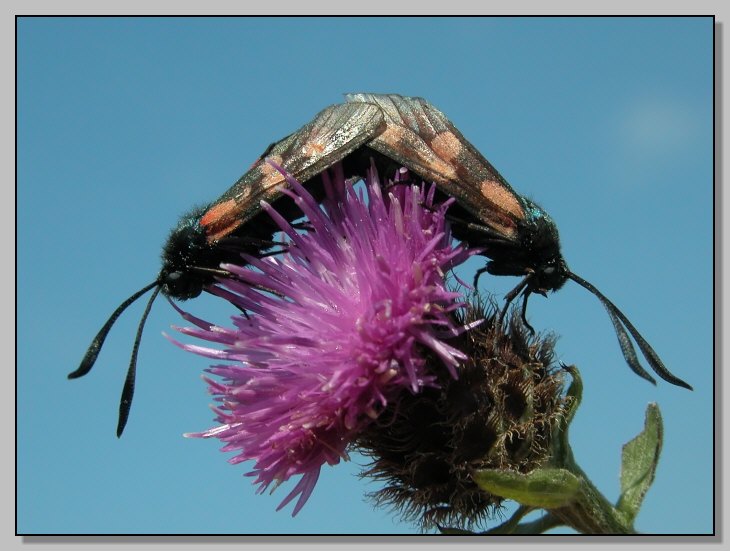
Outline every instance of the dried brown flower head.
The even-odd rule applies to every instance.
[[[438,381],[440,388],[428,388],[417,394],[404,393],[402,399],[390,406],[357,441],[358,450],[373,460],[361,474],[385,482],[384,487],[370,495],[378,505],[389,505],[400,512],[405,520],[417,522],[424,530],[440,526],[471,527],[491,518],[503,500],[480,489],[472,479],[473,471],[479,469],[502,469],[526,473],[545,463],[549,459],[552,428],[561,422],[565,411],[564,370],[554,364],[554,335],[531,336],[516,315],[510,317],[506,328],[498,326],[495,306],[476,298],[467,310],[463,324],[485,317],[485,322],[449,343],[470,356],[461,367],[456,381],[444,370]]]

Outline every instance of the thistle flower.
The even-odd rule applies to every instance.
[[[474,254],[454,245],[444,217],[448,204],[434,205],[435,189],[410,185],[407,171],[400,171],[384,196],[376,173],[372,168],[366,180],[367,195],[355,192],[339,167],[323,177],[326,194],[322,209],[299,183],[288,177],[292,197],[307,219],[309,232],[297,231],[267,203],[261,205],[290,241],[286,254],[261,258],[242,255],[247,266],[223,265],[232,275],[208,290],[245,312],[232,317],[233,327],[215,326],[178,309],[195,327],[177,328],[180,332],[217,344],[223,348],[176,343],[184,349],[228,364],[213,365],[206,380],[216,401],[217,427],[187,436],[219,439],[226,444],[221,450],[238,454],[229,460],[232,464],[253,460],[252,476],[259,493],[298,474],[301,478],[277,509],[299,496],[292,515],[301,509],[314,489],[321,467],[347,458],[347,446],[387,409],[396,407],[401,398],[457,377],[459,365],[467,356],[446,341],[460,335],[468,326],[454,322],[453,313],[462,306],[459,294],[446,288],[445,273]]]
[[[501,506],[504,498],[482,491],[472,477],[477,469],[496,469],[527,474],[550,459],[552,430],[564,419],[568,400],[563,391],[563,370],[553,365],[554,336],[529,336],[518,316],[512,316],[507,328],[498,325],[495,306],[486,307],[477,297],[466,311],[466,322],[479,318],[486,318],[484,323],[459,337],[455,344],[470,357],[462,366],[458,380],[440,376],[438,386],[427,389],[418,396],[404,396],[396,406],[390,406],[358,437],[356,444],[359,450],[373,460],[362,474],[384,482],[384,487],[370,495],[377,505],[388,505],[400,512],[405,520],[417,522],[424,530],[441,526],[470,528],[490,518]]]

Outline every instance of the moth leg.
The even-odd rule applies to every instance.
[[[251,245],[258,249],[268,248],[277,246],[286,247],[287,243],[270,239],[257,238],[250,236],[229,236],[217,243],[219,247],[226,247],[238,249],[243,248],[247,245]]]
[[[518,285],[505,295],[505,304],[500,314],[498,321],[499,326],[501,326],[505,317],[510,304],[524,289],[527,291],[528,286],[534,277],[535,273],[531,270],[520,282]]]
[[[473,281],[473,286],[476,291],[478,287],[478,281],[481,275],[484,273],[488,272],[488,270],[486,266],[482,268],[478,269],[476,273],[475,274]]]
[[[521,318],[524,325],[529,331],[531,335],[535,335],[535,331],[533,327],[529,323],[526,318],[527,305],[528,299],[531,293],[528,286],[523,292],[523,297],[521,314]]]
[[[290,248],[294,244],[290,245],[283,243],[278,243],[283,247],[278,250],[272,250],[261,253],[258,256],[259,259],[272,256],[288,252]]]
[[[290,224],[293,229],[302,230],[313,232],[315,231],[314,227],[312,226],[311,222],[305,221],[301,222],[293,223]]]
[[[513,241],[507,240],[498,233],[484,225],[468,221],[454,217],[450,217],[447,213],[446,218],[451,222],[455,222],[463,226],[469,230],[478,232],[486,235],[490,237],[487,243],[497,244],[514,245]]]
[[[264,285],[258,284],[252,284],[232,273],[228,272],[224,270],[220,270],[206,269],[206,271],[216,273],[226,278],[244,283],[246,283],[248,287],[261,291],[269,293],[276,296],[283,299],[285,295],[271,288]],[[235,305],[238,309],[245,313],[245,309],[237,305]]]

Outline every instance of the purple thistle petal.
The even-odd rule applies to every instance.
[[[435,187],[392,184],[383,195],[374,168],[366,180],[367,195],[345,182],[341,165],[322,175],[326,197],[320,206],[300,183],[282,171],[291,189],[285,191],[305,214],[312,231],[298,232],[266,202],[261,205],[291,242],[286,254],[270,258],[242,257],[247,266],[222,265],[233,277],[220,279],[209,291],[247,312],[233,317],[233,328],[223,329],[176,308],[193,326],[179,332],[220,345],[222,349],[172,342],[183,349],[211,358],[236,362],[207,369],[217,379],[205,379],[218,406],[214,410],[220,426],[185,436],[220,439],[224,450],[238,453],[229,462],[254,461],[251,475],[260,493],[297,475],[302,477],[278,508],[297,498],[293,513],[300,511],[314,489],[321,467],[347,458],[346,446],[404,392],[416,393],[437,383],[421,349],[430,349],[454,378],[465,355],[445,342],[468,328],[454,326],[450,313],[461,307],[461,295],[446,288],[445,273],[473,254],[462,247],[454,247],[445,216],[447,205],[434,205]],[[408,181],[407,171],[398,171],[395,181]]]

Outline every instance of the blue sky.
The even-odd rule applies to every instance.
[[[712,20],[683,18],[261,19],[65,19],[21,19],[18,24],[17,339],[17,528],[20,533],[414,533],[416,528],[364,499],[377,485],[357,477],[362,458],[324,470],[313,496],[296,518],[275,509],[294,481],[270,495],[256,496],[244,466],[229,465],[217,442],[184,439],[182,433],[203,430],[214,424],[201,374],[207,361],[174,348],[160,334],[181,321],[164,300],[155,303],[140,351],[136,398],[124,437],[114,435],[119,395],[143,303],[134,305],[116,324],[91,375],[67,382],[93,336],[119,302],[157,276],[161,246],[180,215],[194,205],[208,203],[225,191],[269,143],[293,131],[347,91],[372,91],[424,96],[442,110],[518,191],[544,206],[559,226],[564,256],[573,271],[590,281],[619,306],[655,348],[672,371],[695,386],[694,393],[661,382],[655,387],[636,377],[624,363],[608,316],[594,296],[572,283],[548,298],[531,298],[529,316],[533,327],[558,333],[558,358],[581,369],[586,396],[570,433],[577,461],[610,500],[617,499],[621,445],[641,430],[646,404],[657,401],[664,417],[665,441],[656,481],[636,522],[639,531],[653,533],[709,533],[713,526]],[[203,318],[225,322],[230,311],[205,296],[186,306]],[[515,278],[482,277],[481,287],[501,296],[518,282]],[[468,279],[484,260],[476,258],[460,274]]]

